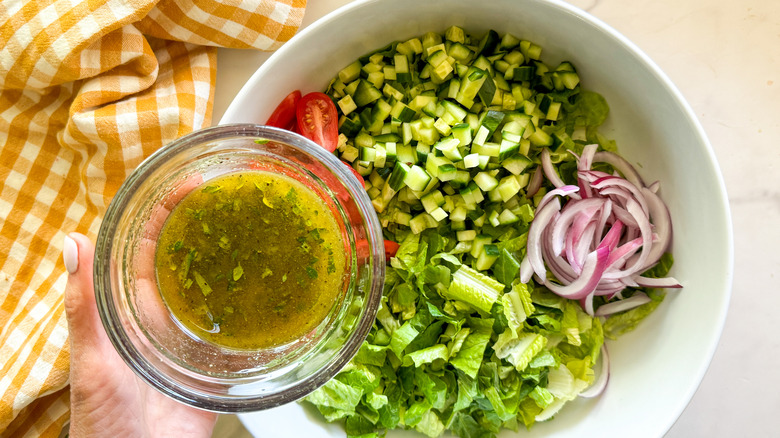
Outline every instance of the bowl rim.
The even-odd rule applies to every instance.
[[[685,390],[659,422],[659,430],[668,431],[678,419],[691,400],[698,389],[712,361],[724,328],[732,293],[734,269],[734,242],[732,217],[725,182],[712,146],[702,125],[692,108],[678,88],[669,77],[642,49],[607,23],[587,12],[561,0],[527,0],[528,3],[537,3],[555,8],[564,13],[571,14],[604,32],[612,41],[636,57],[637,61],[656,79],[671,96],[693,127],[696,135],[701,141],[707,160],[705,164],[713,170],[712,174],[717,185],[712,191],[718,194],[712,198],[719,204],[718,210],[722,212],[721,220],[724,225],[725,235],[719,237],[725,250],[722,263],[725,270],[723,274],[724,282],[715,318],[717,325],[708,332],[706,354],[701,356],[695,375],[691,376],[690,383]],[[310,34],[318,32],[320,28],[333,25],[332,22],[353,11],[386,0],[356,0],[329,12],[302,29],[284,45],[265,60],[259,68],[253,73],[228,106],[218,123],[230,123],[241,118],[240,112],[247,94],[252,86],[286,56],[287,52],[293,49],[299,40],[307,39]]]

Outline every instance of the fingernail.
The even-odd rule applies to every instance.
[[[63,252],[63,259],[66,269],[69,274],[73,274],[77,271],[78,267],[78,246],[76,242],[70,237],[66,235],[64,239]]]

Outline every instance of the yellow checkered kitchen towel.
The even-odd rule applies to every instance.
[[[306,0],[2,0],[0,8],[0,436],[57,436],[69,417],[69,345],[63,301],[66,272],[61,259],[62,241],[67,232],[79,231],[95,239],[106,206],[124,179],[147,155],[177,137],[210,124],[216,69],[216,46],[273,50],[294,35],[302,21]]]

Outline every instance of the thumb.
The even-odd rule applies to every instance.
[[[85,347],[89,350],[95,347],[100,347],[103,340],[107,341],[97,309],[93,284],[93,268],[94,246],[86,236],[76,233],[70,233],[64,238],[63,259],[69,275],[65,291],[64,302],[71,341],[72,352],[77,353]]]

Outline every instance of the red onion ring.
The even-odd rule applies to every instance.
[[[538,192],[541,187],[543,180],[543,176],[544,178],[543,172],[541,168],[537,166],[532,174],[529,183],[526,196],[531,199]]]

